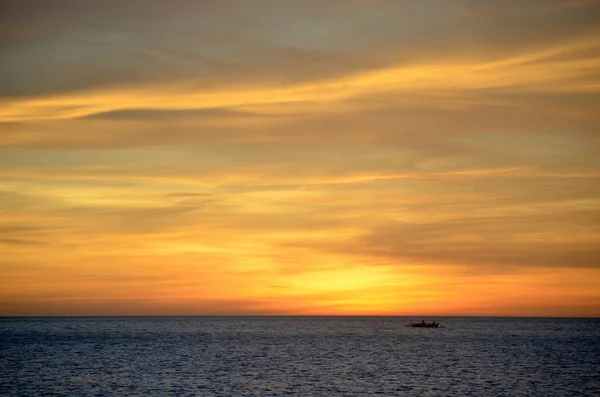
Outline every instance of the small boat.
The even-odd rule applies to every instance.
[[[424,321],[420,322],[412,322],[406,326],[412,327],[423,328],[442,328],[444,327],[434,321],[431,323],[427,323]]]

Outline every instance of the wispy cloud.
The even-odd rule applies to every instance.
[[[597,1],[390,1],[382,0],[278,2],[263,0],[247,3],[223,1],[111,1],[5,2],[0,18],[0,154],[0,243],[5,258],[0,265],[0,314],[218,314],[444,313],[449,314],[598,315],[599,294],[591,281],[599,279],[598,184],[600,173],[597,106],[600,102]]]

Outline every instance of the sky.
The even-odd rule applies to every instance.
[[[0,4],[0,315],[213,315],[600,316],[600,27],[600,2],[591,0],[318,0],[104,0],[8,0]]]

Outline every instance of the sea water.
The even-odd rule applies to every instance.
[[[600,396],[600,319],[514,318],[427,318],[442,322],[444,329],[423,329],[406,327],[408,322],[422,318],[385,317],[81,317],[77,318],[0,318],[0,396],[313,396]]]

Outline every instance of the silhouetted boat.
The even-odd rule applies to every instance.
[[[412,327],[423,328],[442,328],[444,327],[434,321],[431,323],[427,323],[424,321],[420,322],[412,322],[406,326]]]

